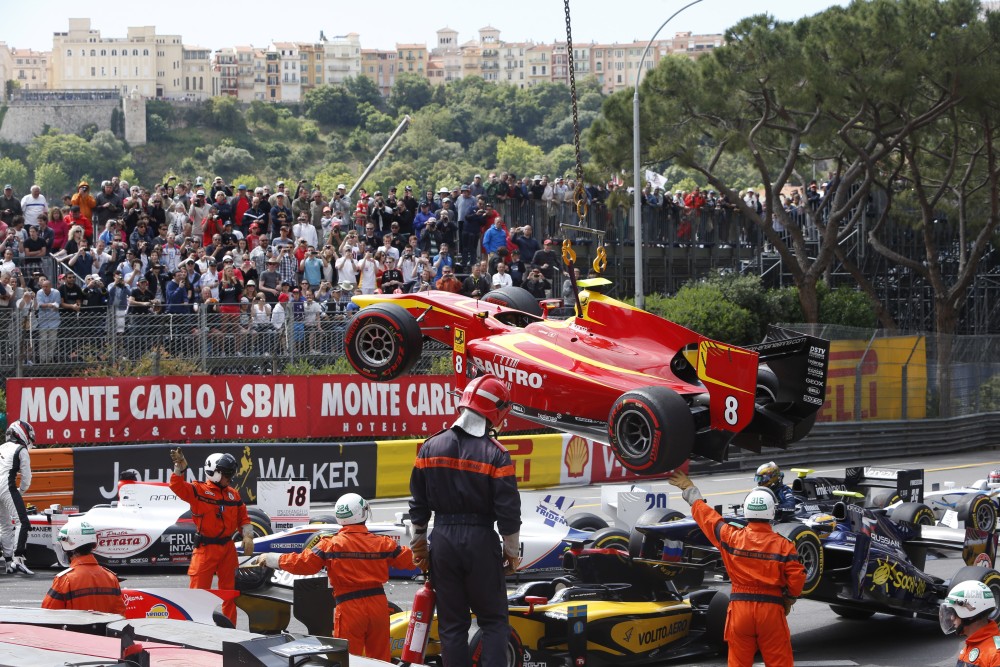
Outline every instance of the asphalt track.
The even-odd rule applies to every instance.
[[[906,667],[917,665],[940,667],[954,665],[961,640],[942,636],[936,622],[877,615],[866,621],[843,620],[822,604],[805,600],[796,604],[789,618],[796,664],[801,667],[845,667],[857,665],[885,667]],[[871,460],[866,464],[906,468],[925,468],[925,486],[950,481],[961,486],[986,476],[991,468],[1000,467],[1000,450],[898,460]],[[37,572],[36,576],[0,575],[0,604],[39,606],[55,570]],[[751,476],[728,473],[701,475],[694,479],[710,504],[739,503],[752,485]],[[164,587],[187,587],[187,578],[182,569],[165,573],[148,570],[122,572],[126,579],[125,586]],[[600,512],[600,487],[566,487],[561,491],[577,500],[572,511]],[[417,586],[412,582],[391,581],[386,587],[389,598],[408,609]],[[375,521],[391,520],[395,513],[406,509],[406,500],[387,500],[373,502]],[[928,572],[943,578],[949,577],[963,565],[956,555],[948,558],[928,561]],[[682,663],[717,667],[726,664],[725,658],[718,657]],[[686,511],[686,504],[675,491],[670,494],[671,507]],[[842,474],[843,466],[824,466],[816,469],[817,474]],[[328,513],[329,506],[313,507],[314,514]],[[652,485],[658,489],[672,488],[661,481]],[[240,627],[246,630],[246,618],[240,611]],[[294,619],[290,630],[305,630]],[[808,467],[808,458],[804,454],[801,467]],[[709,584],[724,587],[721,582]]]

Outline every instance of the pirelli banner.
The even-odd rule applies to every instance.
[[[817,422],[842,422],[868,420],[922,419],[926,417],[926,401],[928,382],[926,354],[926,339],[922,336],[900,336],[865,340],[831,340],[825,402],[817,417]]]
[[[456,399],[452,376],[412,376],[388,383],[372,383],[353,375],[329,376],[166,376],[131,378],[99,378],[11,379],[7,381],[7,404],[9,419],[25,419],[34,425],[39,444],[158,442],[189,442],[356,437],[363,440],[387,437],[426,437],[450,425],[456,416]],[[504,428],[507,433],[538,428],[513,416]]]

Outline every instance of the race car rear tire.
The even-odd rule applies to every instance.
[[[965,566],[958,570],[949,584],[948,588],[949,590],[960,583],[968,581],[978,581],[983,583],[988,586],[993,594],[994,600],[1000,599],[1000,572],[994,569],[977,566]],[[996,621],[1000,617],[1000,608],[995,608],[989,619]]]
[[[997,514],[997,507],[992,498],[980,493],[968,495],[959,502],[957,509],[959,519],[964,521],[967,528],[971,527],[982,532],[992,533],[996,530]]]
[[[399,613],[403,611],[402,607],[390,600],[388,603],[388,613],[391,617],[394,614]]]
[[[628,547],[629,553],[632,558],[659,559],[662,554],[662,541],[653,536],[640,532],[633,527],[630,531]],[[636,521],[634,525],[650,525],[671,522],[685,518],[684,514],[675,510],[654,509],[645,510]]]
[[[616,400],[609,413],[608,426],[609,443],[615,455],[624,467],[636,473],[649,475],[662,473],[678,467],[688,459],[694,445],[695,429],[690,407],[680,395],[667,387],[651,386],[625,393]]]
[[[886,508],[896,503],[901,501],[901,498],[897,492],[892,491],[890,492],[882,493],[874,496],[871,503],[871,507],[876,508]]]
[[[875,612],[870,610],[853,607],[837,605],[830,605],[830,609],[837,615],[849,620],[865,620],[873,616]]]
[[[273,534],[273,529],[270,518],[266,513],[259,509],[251,506],[247,511],[255,538],[266,536]]]
[[[824,567],[824,552],[818,535],[812,530],[802,524],[790,523],[780,523],[775,526],[775,531],[783,535],[795,545],[799,558],[806,571],[806,576],[801,595],[807,596],[816,590],[822,579]]]
[[[621,529],[612,527],[606,527],[594,532],[591,538],[590,548],[601,549],[616,549],[626,553],[628,552],[629,544],[629,534],[625,531]]]
[[[776,401],[780,384],[776,373],[768,367],[762,366],[758,368],[755,397],[756,403],[766,405]]]
[[[359,375],[371,381],[390,381],[407,373],[421,356],[423,339],[420,327],[414,316],[396,303],[377,303],[363,309],[354,316],[345,332],[344,351],[347,360]]]
[[[537,299],[529,292],[525,289],[520,287],[507,286],[489,292],[483,297],[483,301],[509,307],[539,317],[543,316],[542,309]]]
[[[507,667],[520,667],[523,663],[524,650],[523,643],[520,638],[515,629],[511,627],[508,635],[506,655],[506,663]],[[470,642],[469,647],[472,667],[482,667],[483,632],[480,628],[473,636]]]
[[[730,599],[727,593],[718,590],[709,603],[706,613],[706,627],[705,640],[723,654],[727,651],[728,645],[724,638],[726,621]]]
[[[934,525],[936,518],[932,510],[926,505],[922,503],[907,502],[903,503],[892,509],[889,517],[893,522],[902,523],[908,523],[914,525]]]
[[[568,525],[572,528],[583,531],[597,531],[608,527],[608,522],[601,517],[591,513],[585,513],[581,512],[567,517]]]

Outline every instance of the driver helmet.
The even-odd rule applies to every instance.
[[[473,380],[468,384],[462,394],[458,407],[469,409],[481,415],[494,427],[500,426],[511,408],[509,391],[506,385],[493,375],[484,375]]]
[[[34,447],[35,439],[35,432],[33,427],[27,422],[23,420],[16,420],[7,427],[5,436],[7,441],[18,443],[30,449]]]
[[[81,517],[72,517],[60,528],[57,539],[64,551],[71,552],[83,546],[91,544],[96,544],[97,540],[95,530],[91,524],[87,522]]]
[[[988,483],[992,485],[996,485],[1000,486],[1000,469],[993,469],[989,474],[988,479]]]
[[[764,487],[775,487],[783,482],[783,474],[778,466],[775,462],[771,461],[758,467],[754,477],[754,481],[757,486]]]
[[[141,478],[139,471],[133,468],[122,470],[119,475],[119,481],[140,482]]]
[[[771,521],[775,518],[776,504],[776,499],[773,493],[767,487],[758,487],[750,491],[751,492],[744,498],[743,508],[744,517],[749,520],[756,520]]]
[[[812,516],[809,521],[812,528],[818,532],[826,533],[831,532],[836,528],[837,520],[832,514],[827,513],[823,513]]]
[[[944,634],[949,635],[958,631],[965,625],[989,616],[996,608],[996,600],[990,588],[984,583],[977,581],[964,581],[953,587],[939,607],[939,623]]]
[[[217,483],[221,482],[223,476],[231,478],[235,475],[237,468],[237,463],[235,459],[231,454],[225,453],[213,453],[207,457],[204,467],[205,476],[206,480]]]
[[[348,525],[364,523],[371,517],[371,510],[367,501],[357,493],[349,493],[340,497],[335,506],[335,514],[337,521],[340,525]]]

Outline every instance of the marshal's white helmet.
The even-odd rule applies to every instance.
[[[337,502],[335,508],[335,515],[340,525],[349,525],[367,522],[371,515],[370,507],[366,500],[356,493],[349,493],[340,497]]]
[[[990,588],[984,583],[977,581],[964,581],[953,587],[939,607],[939,622],[942,630],[946,635],[954,633],[960,629],[964,622],[979,616],[985,616],[997,608],[996,600]]]
[[[60,529],[57,538],[64,551],[70,552],[82,546],[90,544],[96,544],[97,540],[96,536],[96,532],[93,526],[79,517],[69,519]]]
[[[224,475],[231,479],[235,474],[237,470],[237,464],[235,459],[231,454],[225,453],[213,453],[207,457],[204,467],[205,477],[208,480],[217,483],[221,482]]]
[[[776,500],[774,494],[768,489],[764,487],[757,487],[750,492],[745,498],[743,505],[743,514],[745,519],[757,519],[761,520],[772,521],[775,516]]]

